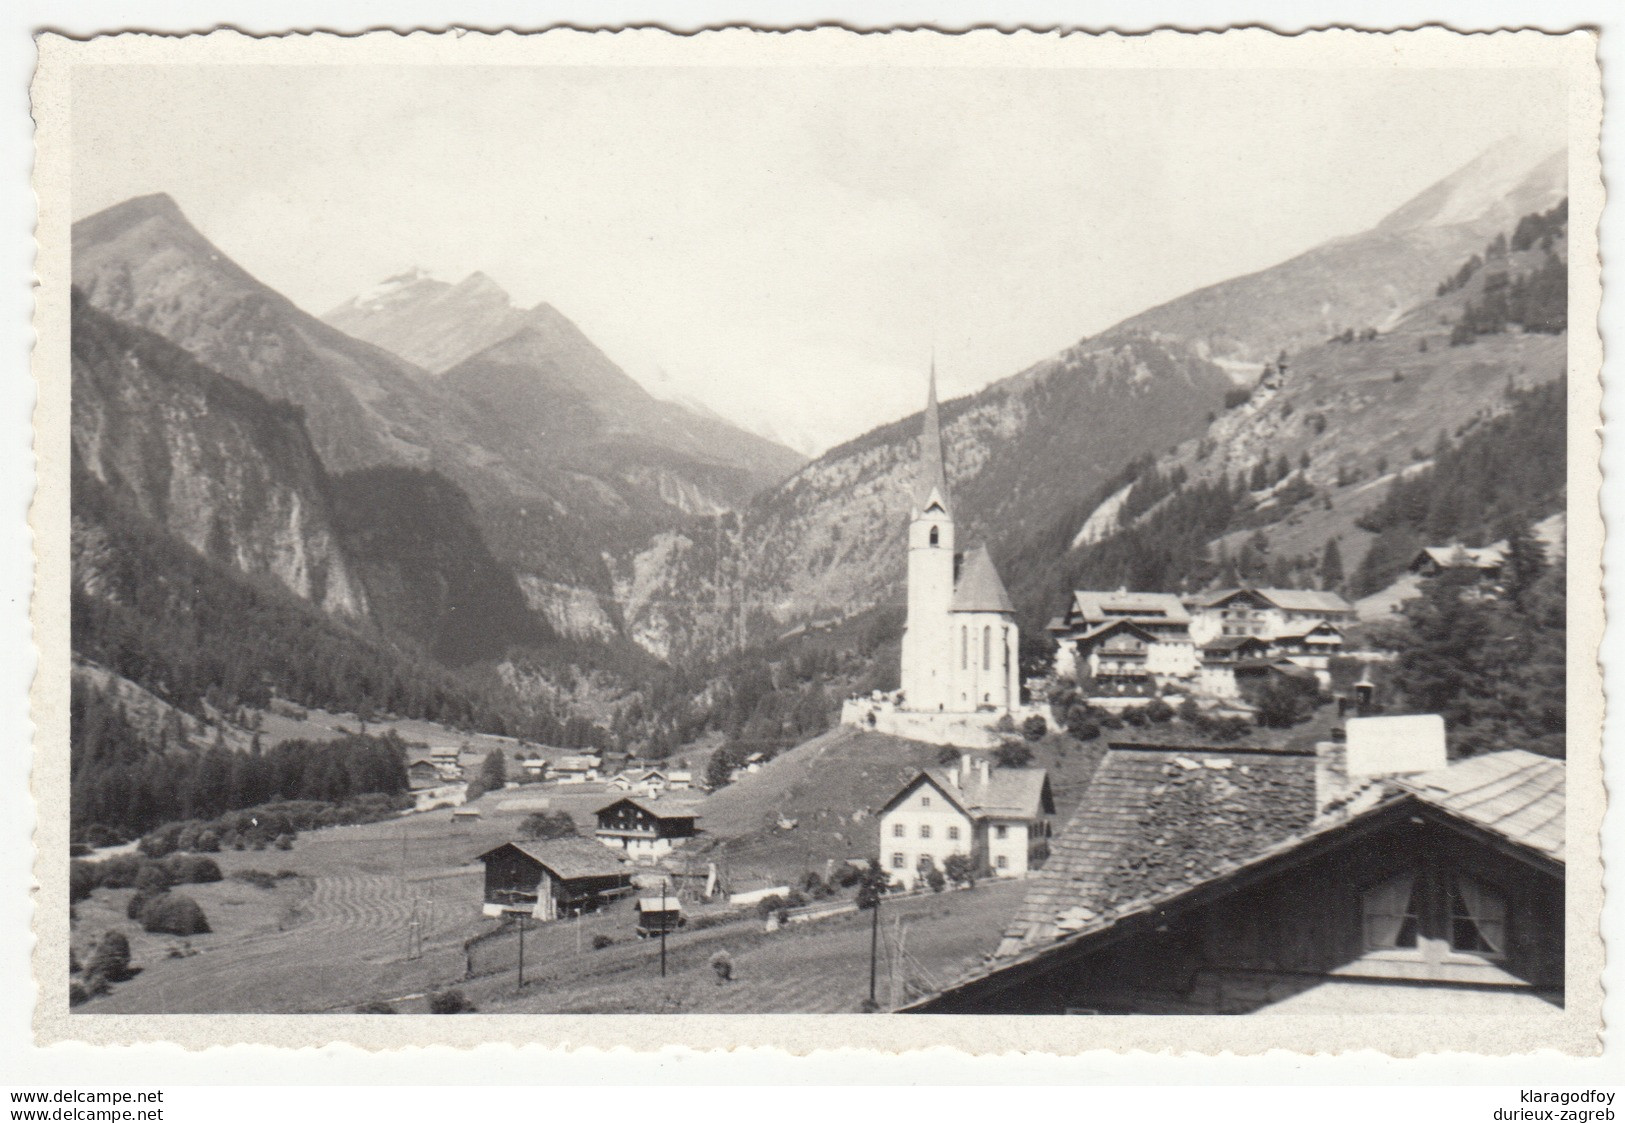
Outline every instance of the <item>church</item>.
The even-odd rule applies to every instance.
[[[956,552],[956,529],[945,469],[933,363],[920,442],[920,456],[908,531],[907,614],[901,654],[901,709],[918,713],[1005,714],[1020,708],[1018,632],[1013,605],[985,545],[964,554]]]

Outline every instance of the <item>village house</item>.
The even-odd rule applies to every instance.
[[[1057,641],[1056,672],[1064,677],[1083,677],[1148,684],[1155,678],[1183,678],[1196,673],[1201,658],[1190,632],[1191,617],[1178,597],[1169,593],[1111,592],[1077,590],[1064,616],[1051,621],[1047,629]]]
[[[437,786],[444,782],[441,771],[433,761],[425,757],[420,757],[410,761],[406,768],[410,788],[414,790]]]
[[[1426,578],[1434,578],[1448,571],[1470,571],[1479,581],[1490,582],[1498,580],[1505,562],[1504,552],[1499,546],[1467,547],[1457,544],[1448,546],[1423,548],[1410,563],[1409,571]]]
[[[625,860],[588,839],[566,838],[536,841],[506,842],[478,856],[484,867],[484,915],[495,917],[511,913],[523,913],[545,921],[593,911],[610,901],[633,892],[632,871]]]
[[[551,771],[559,784],[583,783],[596,781],[599,777],[600,758],[594,755],[567,755],[559,758],[551,764]]]
[[[642,795],[658,794],[666,790],[670,786],[668,774],[660,770],[651,768],[625,771],[612,778],[607,785],[612,790],[629,791]]]
[[[1517,749],[1446,763],[1441,719],[1421,717],[1351,719],[1346,743],[1328,742],[1309,752],[1209,746],[1113,745],[1103,759],[1078,811],[1061,834],[990,962],[908,1010],[935,1013],[1224,1013],[1536,1015],[1562,1005],[1564,976],[1564,763]]]
[[[687,806],[665,806],[655,802],[626,797],[596,811],[597,825],[595,836],[604,845],[620,850],[635,860],[652,861],[670,852],[673,847],[697,835],[697,815]]]
[[[1203,647],[1222,637],[1250,636],[1272,641],[1285,636],[1302,636],[1317,625],[1328,624],[1340,629],[1354,622],[1354,608],[1338,594],[1324,591],[1242,587],[1187,597],[1185,603],[1190,614],[1190,633],[1196,644]]]
[[[528,781],[539,782],[547,779],[549,764],[545,759],[537,758],[524,759],[519,762],[522,774]]]
[[[997,877],[1022,878],[1045,855],[1054,803],[1046,771],[1039,769],[992,769],[986,760],[977,761],[966,753],[956,767],[924,769],[882,808],[879,817],[879,845],[883,869],[895,880],[912,889],[930,868],[941,870],[952,854],[968,855],[977,869]]]

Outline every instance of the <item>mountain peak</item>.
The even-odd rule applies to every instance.
[[[1507,134],[1470,161],[1385,217],[1376,228],[1387,232],[1472,223],[1490,218],[1503,223],[1509,212],[1518,208],[1539,209],[1538,197],[1566,192],[1564,145],[1549,138]],[[1508,199],[1517,199],[1509,208]]]
[[[95,244],[111,240],[130,230],[151,220],[156,220],[185,232],[196,233],[175,200],[166,193],[161,192],[131,198],[75,222],[73,228],[74,239],[79,245]]]

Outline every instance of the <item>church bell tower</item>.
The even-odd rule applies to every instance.
[[[955,529],[948,491],[941,440],[935,369],[932,362],[920,442],[920,455],[908,533],[907,614],[902,646],[901,686],[907,710],[940,711],[953,708],[953,686],[944,655],[951,642],[950,609],[955,587]]]

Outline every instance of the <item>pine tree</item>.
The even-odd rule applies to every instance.
[[[1338,591],[1345,579],[1345,574],[1338,539],[1333,537],[1326,542],[1319,569],[1319,582],[1322,589],[1330,591]]]

